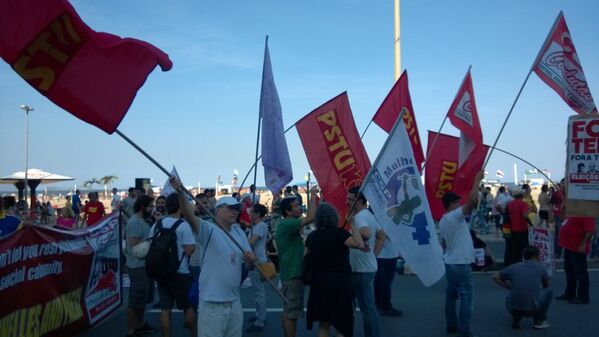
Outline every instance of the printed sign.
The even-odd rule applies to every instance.
[[[599,201],[599,115],[570,116],[568,124],[567,170],[567,199],[594,201]]]

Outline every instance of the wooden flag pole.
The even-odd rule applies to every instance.
[[[222,227],[216,218],[214,214],[195,198],[192,193],[183,186],[182,187],[183,191],[205,210],[214,222],[227,236],[242,253],[246,253],[243,248],[231,234]],[[136,149],[143,155],[148,159],[157,167],[169,177],[171,176],[169,171],[168,171],[159,163],[133,141],[117,129],[115,132],[122,138]],[[288,301],[282,293],[274,283],[269,279],[265,273],[260,267],[256,260],[252,263],[256,269],[262,274],[274,290],[281,298],[286,304]]]

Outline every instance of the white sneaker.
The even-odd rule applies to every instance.
[[[551,326],[549,322],[546,320],[543,321],[538,323],[535,323],[533,326],[533,328],[538,329],[542,329],[549,328]]]

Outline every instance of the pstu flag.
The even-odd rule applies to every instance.
[[[391,241],[425,286],[430,286],[437,282],[444,275],[445,271],[442,255],[442,250],[437,237],[434,223],[419,172],[419,168],[414,157],[410,140],[403,123],[397,121],[377,159],[370,171],[364,183],[362,191],[368,200],[376,218],[383,228]]]
[[[259,109],[262,120],[262,164],[264,167],[265,181],[266,185],[273,194],[277,193],[292,180],[292,169],[287,144],[285,139],[281,105],[273,76],[267,38],[265,46],[260,105]]]
[[[144,41],[96,32],[86,25],[66,0],[43,1],[33,0],[2,0],[0,4],[0,56],[26,81],[43,95],[78,118],[95,126],[110,134],[114,132],[127,112],[138,90],[144,83],[150,72],[159,64],[164,72],[172,68],[172,63],[164,52]]]
[[[561,10],[533,65],[534,72],[548,85],[559,94],[568,105],[579,114],[597,113],[597,109],[594,102],[579,59],[563,14]]]
[[[505,175],[503,171],[501,170],[497,170],[496,173],[496,177],[499,178],[504,178]]]
[[[373,121],[380,127],[388,133],[392,130],[394,124],[401,112],[403,112],[403,121],[409,137],[418,167],[420,167],[424,159],[424,155],[420,139],[409,90],[407,69],[396,82],[373,117]]]

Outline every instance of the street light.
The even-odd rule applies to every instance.
[[[26,150],[25,171],[25,180],[24,184],[25,184],[24,194],[25,200],[25,210],[29,209],[28,208],[27,198],[28,178],[28,142],[29,136],[28,138],[29,130],[29,112],[34,110],[35,109],[31,107],[23,104],[24,105],[20,105],[20,108],[25,111],[26,115],[26,130],[25,134],[26,138]]]

